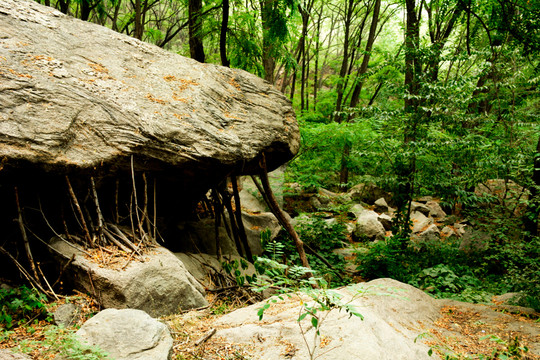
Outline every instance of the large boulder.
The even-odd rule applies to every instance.
[[[204,289],[200,284],[187,270],[181,261],[165,248],[153,248],[141,259],[126,260],[115,268],[103,267],[82,251],[62,240],[53,240],[51,246],[59,260],[60,266],[69,262],[66,271],[67,278],[79,290],[93,294],[105,308],[130,308],[143,310],[155,317],[172,314],[181,310],[201,307],[208,304],[204,296]]]
[[[316,354],[317,359],[347,360],[352,359],[365,360],[379,359],[384,360],[405,359],[432,359],[428,354],[429,347],[416,338],[428,330],[428,326],[439,317],[440,306],[437,301],[418,289],[391,279],[379,279],[367,283],[351,286],[334,291],[342,303],[347,303],[363,316],[364,320],[354,316],[350,317],[345,311],[334,310],[327,314],[320,314],[321,322],[320,334],[323,343],[318,342]],[[226,328],[218,330],[217,335],[226,343],[247,344],[254,359],[274,360],[287,358],[302,359],[310,359],[305,340],[313,348],[314,330],[309,323],[309,316],[303,321],[301,330],[298,325],[299,309],[304,301],[309,306],[313,301],[307,297],[297,297],[293,295],[273,303],[265,312],[262,321],[258,320],[257,312],[264,304],[259,303],[233,312],[219,319],[218,324],[223,324]]]
[[[390,194],[386,192],[373,183],[362,183],[354,186],[348,191],[348,194],[353,201],[361,201],[369,204],[373,204],[376,200],[380,198],[391,199]]]
[[[35,163],[44,168],[75,166],[86,169],[114,166],[129,168],[128,158],[133,155],[137,156],[136,169],[152,171],[164,164],[186,168],[199,173],[212,169],[218,164],[241,168],[247,173],[257,167],[257,157],[263,150],[271,154],[267,160],[273,169],[296,154],[299,146],[298,128],[290,102],[276,89],[262,79],[243,71],[197,62],[97,25],[66,16],[53,9],[26,0],[3,0],[0,4],[0,28],[3,34],[0,43],[0,77],[2,84],[0,95],[0,139],[0,157],[7,157],[8,164],[17,160]]]
[[[526,202],[529,197],[529,191],[523,187],[511,180],[499,179],[490,179],[477,185],[474,190],[475,195],[484,199],[481,205],[493,208],[494,205],[499,205],[508,212],[513,211],[514,215],[518,216],[522,215],[526,207]]]
[[[369,210],[365,210],[361,212],[356,221],[356,228],[354,234],[357,239],[366,238],[370,240],[384,240],[386,232],[383,226],[379,220],[379,216],[376,212]]]
[[[39,208],[38,197],[52,226],[57,229],[62,227],[61,213],[71,215],[70,197],[67,192],[65,175],[69,175],[79,201],[94,204],[89,196],[90,177],[94,178],[106,221],[114,217],[115,197],[121,218],[129,218],[126,209],[134,209],[136,204],[130,204],[135,183],[141,207],[146,198],[149,207],[156,206],[157,219],[153,219],[165,241],[177,241],[178,233],[174,223],[179,219],[188,220],[200,199],[230,174],[246,175],[259,173],[261,157],[264,153],[269,172],[293,157],[299,149],[299,133],[294,111],[289,100],[269,83],[245,71],[197,62],[95,24],[73,18],[29,0],[1,0],[0,5],[0,154],[2,172],[0,198],[12,198],[14,186],[18,186],[23,207]],[[13,227],[14,207],[0,208],[0,228]],[[48,232],[37,232],[39,237],[48,238],[52,233],[39,214],[34,216]],[[90,208],[88,214],[95,214],[95,209]],[[71,216],[68,225],[76,221]]]
[[[143,311],[131,309],[120,310],[116,309],[106,309],[97,314],[82,325],[77,334],[83,341],[92,346],[97,346],[112,358],[118,360],[169,360],[172,354],[173,340],[166,325],[151,317]]]
[[[429,217],[428,217],[421,212],[419,211],[415,211],[411,213],[410,218],[413,224],[411,229],[413,233],[417,233],[421,232],[425,230],[434,222],[433,218]]]

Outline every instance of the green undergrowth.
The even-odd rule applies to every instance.
[[[540,239],[536,237],[527,242],[517,239],[492,239],[486,250],[467,253],[459,249],[460,241],[456,238],[422,243],[421,245],[409,245],[403,248],[402,243],[408,241],[395,236],[379,242],[368,244],[366,249],[357,252],[357,263],[361,276],[367,279],[389,277],[407,283],[424,290],[437,298],[447,298],[476,303],[489,303],[494,295],[510,292],[518,292],[522,294],[516,304],[530,307],[538,311],[540,310],[540,289],[537,285],[540,281]]]

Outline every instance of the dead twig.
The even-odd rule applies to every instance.
[[[104,223],[104,218],[101,211],[97,192],[95,182],[93,177],[90,177],[92,196],[95,204],[97,216],[98,224],[97,231],[98,229],[98,238],[100,241],[103,237],[104,227],[103,229]]]
[[[66,175],[65,177],[69,192],[72,200],[78,213],[80,222],[82,226],[87,240],[91,247],[93,247],[94,243],[86,223],[83,213],[76,196],[68,176]]]
[[[33,257],[30,246],[28,238],[26,233],[22,215],[22,210],[20,206],[18,190],[16,186],[14,189],[15,194],[15,198],[18,214],[18,222],[21,234],[24,244],[25,251],[33,274],[36,282],[39,282],[39,277]]]
[[[197,347],[208,341],[217,331],[215,328],[210,330],[209,330],[203,337],[195,342],[194,345]]]

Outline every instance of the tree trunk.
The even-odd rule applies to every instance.
[[[220,37],[220,53],[221,61],[222,65],[228,67],[230,66],[230,62],[227,57],[226,45],[227,35],[229,16],[229,0],[223,0],[222,7],[222,19]]]
[[[361,92],[364,82],[363,78],[367,71],[371,53],[377,33],[377,28],[380,14],[381,0],[375,0],[373,11],[372,20],[364,54],[363,60],[357,74],[357,80],[350,101],[350,108],[354,108],[358,105]],[[342,153],[340,176],[340,187],[342,191],[347,190],[347,186],[349,175],[349,158],[352,145],[349,143],[345,143]],[[347,121],[351,120],[353,114],[349,114]]]
[[[140,40],[142,40],[143,31],[142,16],[141,11],[142,9],[141,0],[135,0],[135,24],[134,37]]]
[[[201,16],[202,4],[202,0],[189,0],[188,9],[188,18],[189,40],[190,54],[191,58],[203,63],[205,62],[205,57],[204,48],[203,44],[201,30],[202,32],[202,20]]]
[[[304,245],[292,225],[287,219],[280,208],[276,199],[273,193],[268,179],[266,162],[264,153],[263,152],[260,162],[260,178],[264,192],[263,196],[267,201],[270,208],[280,223],[290,235],[295,245],[303,267],[310,268],[304,249]],[[309,277],[314,276],[310,273],[308,273]]]

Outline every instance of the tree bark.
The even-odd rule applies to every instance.
[[[220,37],[220,54],[221,62],[222,66],[230,67],[230,62],[227,57],[226,43],[229,17],[229,0],[223,0],[222,7],[222,17]]]
[[[273,193],[268,179],[266,162],[264,153],[263,152],[260,162],[260,178],[262,183],[262,187],[265,193],[263,196],[267,201],[270,208],[280,223],[290,235],[295,245],[303,267],[310,268],[310,266],[306,256],[303,243],[294,229],[291,223],[287,219],[280,208],[278,203]],[[306,274],[311,277],[314,276],[310,273]]]
[[[203,43],[201,31],[202,31],[202,20],[201,16],[202,4],[202,0],[189,0],[188,9],[189,23],[188,27],[189,31],[189,37],[190,57],[202,63],[206,62],[205,61],[205,56]]]

